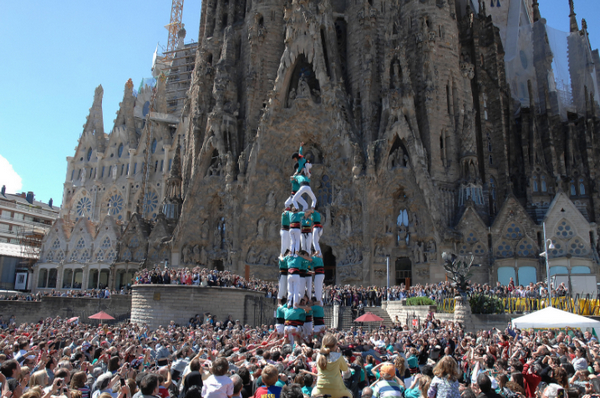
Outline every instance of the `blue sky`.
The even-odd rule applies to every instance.
[[[156,44],[166,45],[168,35],[164,25],[169,24],[171,2],[167,0],[39,1],[26,0],[12,1],[5,0],[0,3],[0,47],[3,53],[0,71],[0,185],[7,185],[8,192],[34,191],[38,200],[47,201],[52,197],[57,205],[62,199],[62,188],[65,178],[67,156],[72,156],[93,100],[94,89],[101,83],[104,89],[103,107],[106,133],[112,129],[126,81],[132,77],[136,88],[143,77],[149,77],[152,57]],[[553,28],[569,31],[568,0],[539,0],[543,16]],[[587,18],[593,48],[600,47],[600,23],[593,21],[600,11],[600,0],[574,0],[578,21]],[[186,42],[197,41],[201,4],[200,0],[185,0],[183,19],[187,32]]]

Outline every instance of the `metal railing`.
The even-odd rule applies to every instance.
[[[471,306],[471,311],[475,314],[521,314],[536,311],[550,306],[550,299],[546,298],[508,297],[503,297],[492,294],[471,293],[466,296]],[[552,307],[568,312],[580,315],[589,316],[600,316],[600,295],[595,296],[588,294],[583,295],[577,294],[575,296],[567,295],[552,298]],[[454,297],[446,296],[436,297],[437,312],[442,313],[454,313],[455,300]]]

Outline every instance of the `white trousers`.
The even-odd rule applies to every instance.
[[[289,230],[280,229],[281,244],[281,248],[280,249],[281,255],[284,255],[286,250],[290,249],[290,234]]]
[[[278,294],[277,299],[281,299],[287,295],[288,277],[288,275],[280,275],[279,280]]]
[[[291,206],[294,202],[293,201],[295,197],[295,195],[290,195],[290,196],[285,202],[285,207],[287,208]],[[305,209],[309,208],[308,207],[308,205],[306,201],[301,197],[297,198],[299,199],[296,199],[299,204],[303,206],[302,208]],[[294,206],[298,209],[297,205]]]
[[[299,228],[291,228],[289,232],[290,236],[290,247],[292,254],[296,254],[300,249],[301,241],[301,229]]]
[[[313,239],[312,237],[312,233],[301,233],[301,248],[311,254],[312,250],[311,249]]]
[[[293,303],[293,305],[297,307],[300,303],[300,301],[304,294],[305,288],[305,283],[304,278],[300,277],[299,274],[290,274],[287,279],[287,283],[288,283],[287,287],[288,291],[287,293],[288,303]]]
[[[309,300],[311,299],[312,295],[312,284],[313,286],[312,276],[307,276],[304,278],[305,280],[306,295],[307,295]]]
[[[314,288],[315,292],[314,297],[316,297],[318,301],[323,301],[322,292],[323,294],[323,284],[325,276],[324,274],[315,274],[314,279]]]
[[[299,208],[298,206],[298,202],[302,203],[303,202],[300,202],[301,197],[304,193],[308,194],[312,201],[312,208],[315,208],[317,203],[317,199],[309,185],[304,185],[300,187],[300,188],[293,197],[292,200],[294,207]],[[303,207],[303,210],[305,210],[309,207],[307,205]],[[305,205],[307,203],[305,202],[304,202]]]
[[[322,228],[320,227],[315,227],[314,229],[313,227],[312,238],[312,244],[314,247],[315,251],[319,252],[322,256],[321,249],[319,243],[320,238],[323,232]]]
[[[313,332],[313,322],[305,322],[303,326],[303,332],[306,341],[310,341],[312,340]]]

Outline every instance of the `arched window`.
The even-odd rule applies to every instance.
[[[122,143],[121,143],[118,148],[118,157],[120,158],[122,156],[123,150],[124,147]]]
[[[106,237],[103,242],[101,246],[101,248],[106,249],[111,247],[111,242],[109,237]]]
[[[98,270],[96,269],[91,269],[89,270],[88,283],[88,289],[93,289],[97,288],[98,282]]]
[[[550,267],[550,276],[552,276],[558,274],[568,274],[568,270],[567,267],[563,266],[553,266],[555,267]]]
[[[83,238],[80,238],[80,239],[77,244],[76,247],[77,249],[81,249],[85,248],[85,242]]]
[[[40,269],[38,277],[38,288],[45,288],[47,283],[48,272],[47,269]]]
[[[532,179],[533,187],[533,192],[537,192],[539,191],[538,182],[538,177],[534,175]]]
[[[497,273],[498,280],[502,285],[506,286],[510,283],[510,278],[516,279],[515,270],[513,267],[499,267]]]
[[[57,269],[50,269],[48,275],[48,282],[46,287],[49,288],[56,288],[57,284]]]
[[[73,270],[71,269],[65,269],[63,275],[63,281],[62,288],[64,289],[68,289],[72,288],[73,276]]]
[[[575,183],[573,179],[571,179],[570,184],[570,195],[573,196],[577,196],[577,193]]]
[[[155,138],[152,142],[151,147],[151,153],[153,153],[154,155],[157,145],[157,141]]]
[[[53,244],[51,248],[55,250],[60,248],[60,243],[59,239],[56,239]]]
[[[573,266],[571,270],[571,274],[588,274],[591,272],[589,267],[585,266]]]
[[[584,181],[583,177],[580,177],[579,180],[579,195],[583,196],[586,195],[585,184],[584,186]]]
[[[537,281],[536,268],[532,266],[525,266],[523,267],[519,267],[518,270],[518,284],[521,285],[525,286],[530,285],[528,284],[532,282],[535,284]]]
[[[72,288],[75,289],[81,289],[82,287],[83,274],[83,270],[80,268],[79,268],[75,270],[73,280]]]
[[[102,269],[100,273],[99,284],[99,288],[101,288],[102,289],[107,287],[108,286],[109,274],[109,270],[105,269]]]
[[[541,188],[542,192],[547,192],[547,186],[546,177],[547,176],[543,175],[541,177]]]
[[[91,146],[88,150],[87,155],[87,161],[90,161],[92,154],[92,149]]]

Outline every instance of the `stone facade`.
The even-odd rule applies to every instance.
[[[14,314],[18,324],[27,323],[35,323],[50,316],[55,317],[59,316],[64,319],[68,319],[74,317],[80,317],[81,321],[86,323],[95,322],[88,320],[88,317],[100,311],[104,311],[112,316],[118,321],[122,321],[130,318],[131,310],[131,296],[125,295],[115,295],[108,299],[56,297],[43,297],[41,301],[20,301],[3,300],[0,309],[0,313],[4,320],[8,320]]]
[[[195,286],[155,286],[137,285],[132,288],[131,315],[131,322],[139,324],[147,324],[152,330],[162,325],[166,327],[172,319],[178,324],[184,325],[195,315],[209,313],[215,316],[216,321],[224,322],[229,315],[234,320],[239,320],[242,325],[248,324],[255,326],[274,324],[274,316],[276,308],[276,300],[265,298],[263,293],[253,291],[227,288],[207,288]]]
[[[150,265],[165,261],[178,266],[200,265],[275,280],[279,242],[280,214],[290,190],[291,156],[301,141],[313,164],[311,184],[324,220],[322,244],[328,282],[385,285],[386,257],[390,257],[390,283],[433,283],[445,278],[440,253],[447,251],[476,258],[475,282],[507,282],[512,275],[521,284],[545,278],[545,267],[539,253],[544,251],[543,221],[550,239],[558,239],[562,249],[550,253],[556,271],[598,273],[596,214],[600,214],[600,198],[597,186],[600,123],[595,90],[586,86],[596,71],[586,67],[588,54],[575,50],[582,40],[589,46],[585,27],[572,26],[569,57],[573,85],[574,107],[565,110],[552,83],[552,53],[536,0],[503,0],[486,7],[486,1],[448,0],[296,0],[281,2],[270,0],[209,0],[202,3],[201,24],[191,83],[180,112],[152,118],[158,147],[166,153],[150,157],[149,166],[181,149],[181,170],[143,173],[118,175],[108,186],[83,181],[75,191],[67,180],[63,223],[85,219],[97,226],[116,215],[106,216],[111,189],[123,190],[123,215],[130,224],[116,238],[119,256],[109,268]],[[96,162],[106,162],[122,142],[140,168],[150,146],[143,119],[125,117],[127,109],[140,107],[128,90],[113,132],[107,140],[97,120],[98,92],[75,158],[69,160],[69,175],[92,175],[89,151],[102,154]],[[521,56],[520,70],[504,57],[516,38]],[[156,192],[157,207],[137,206],[139,196]],[[510,22],[509,10],[520,10],[516,29]],[[513,36],[524,27],[532,30],[525,36]],[[156,106],[161,106],[160,78]],[[85,195],[91,206],[78,204]],[[169,204],[163,214],[158,203]]]

